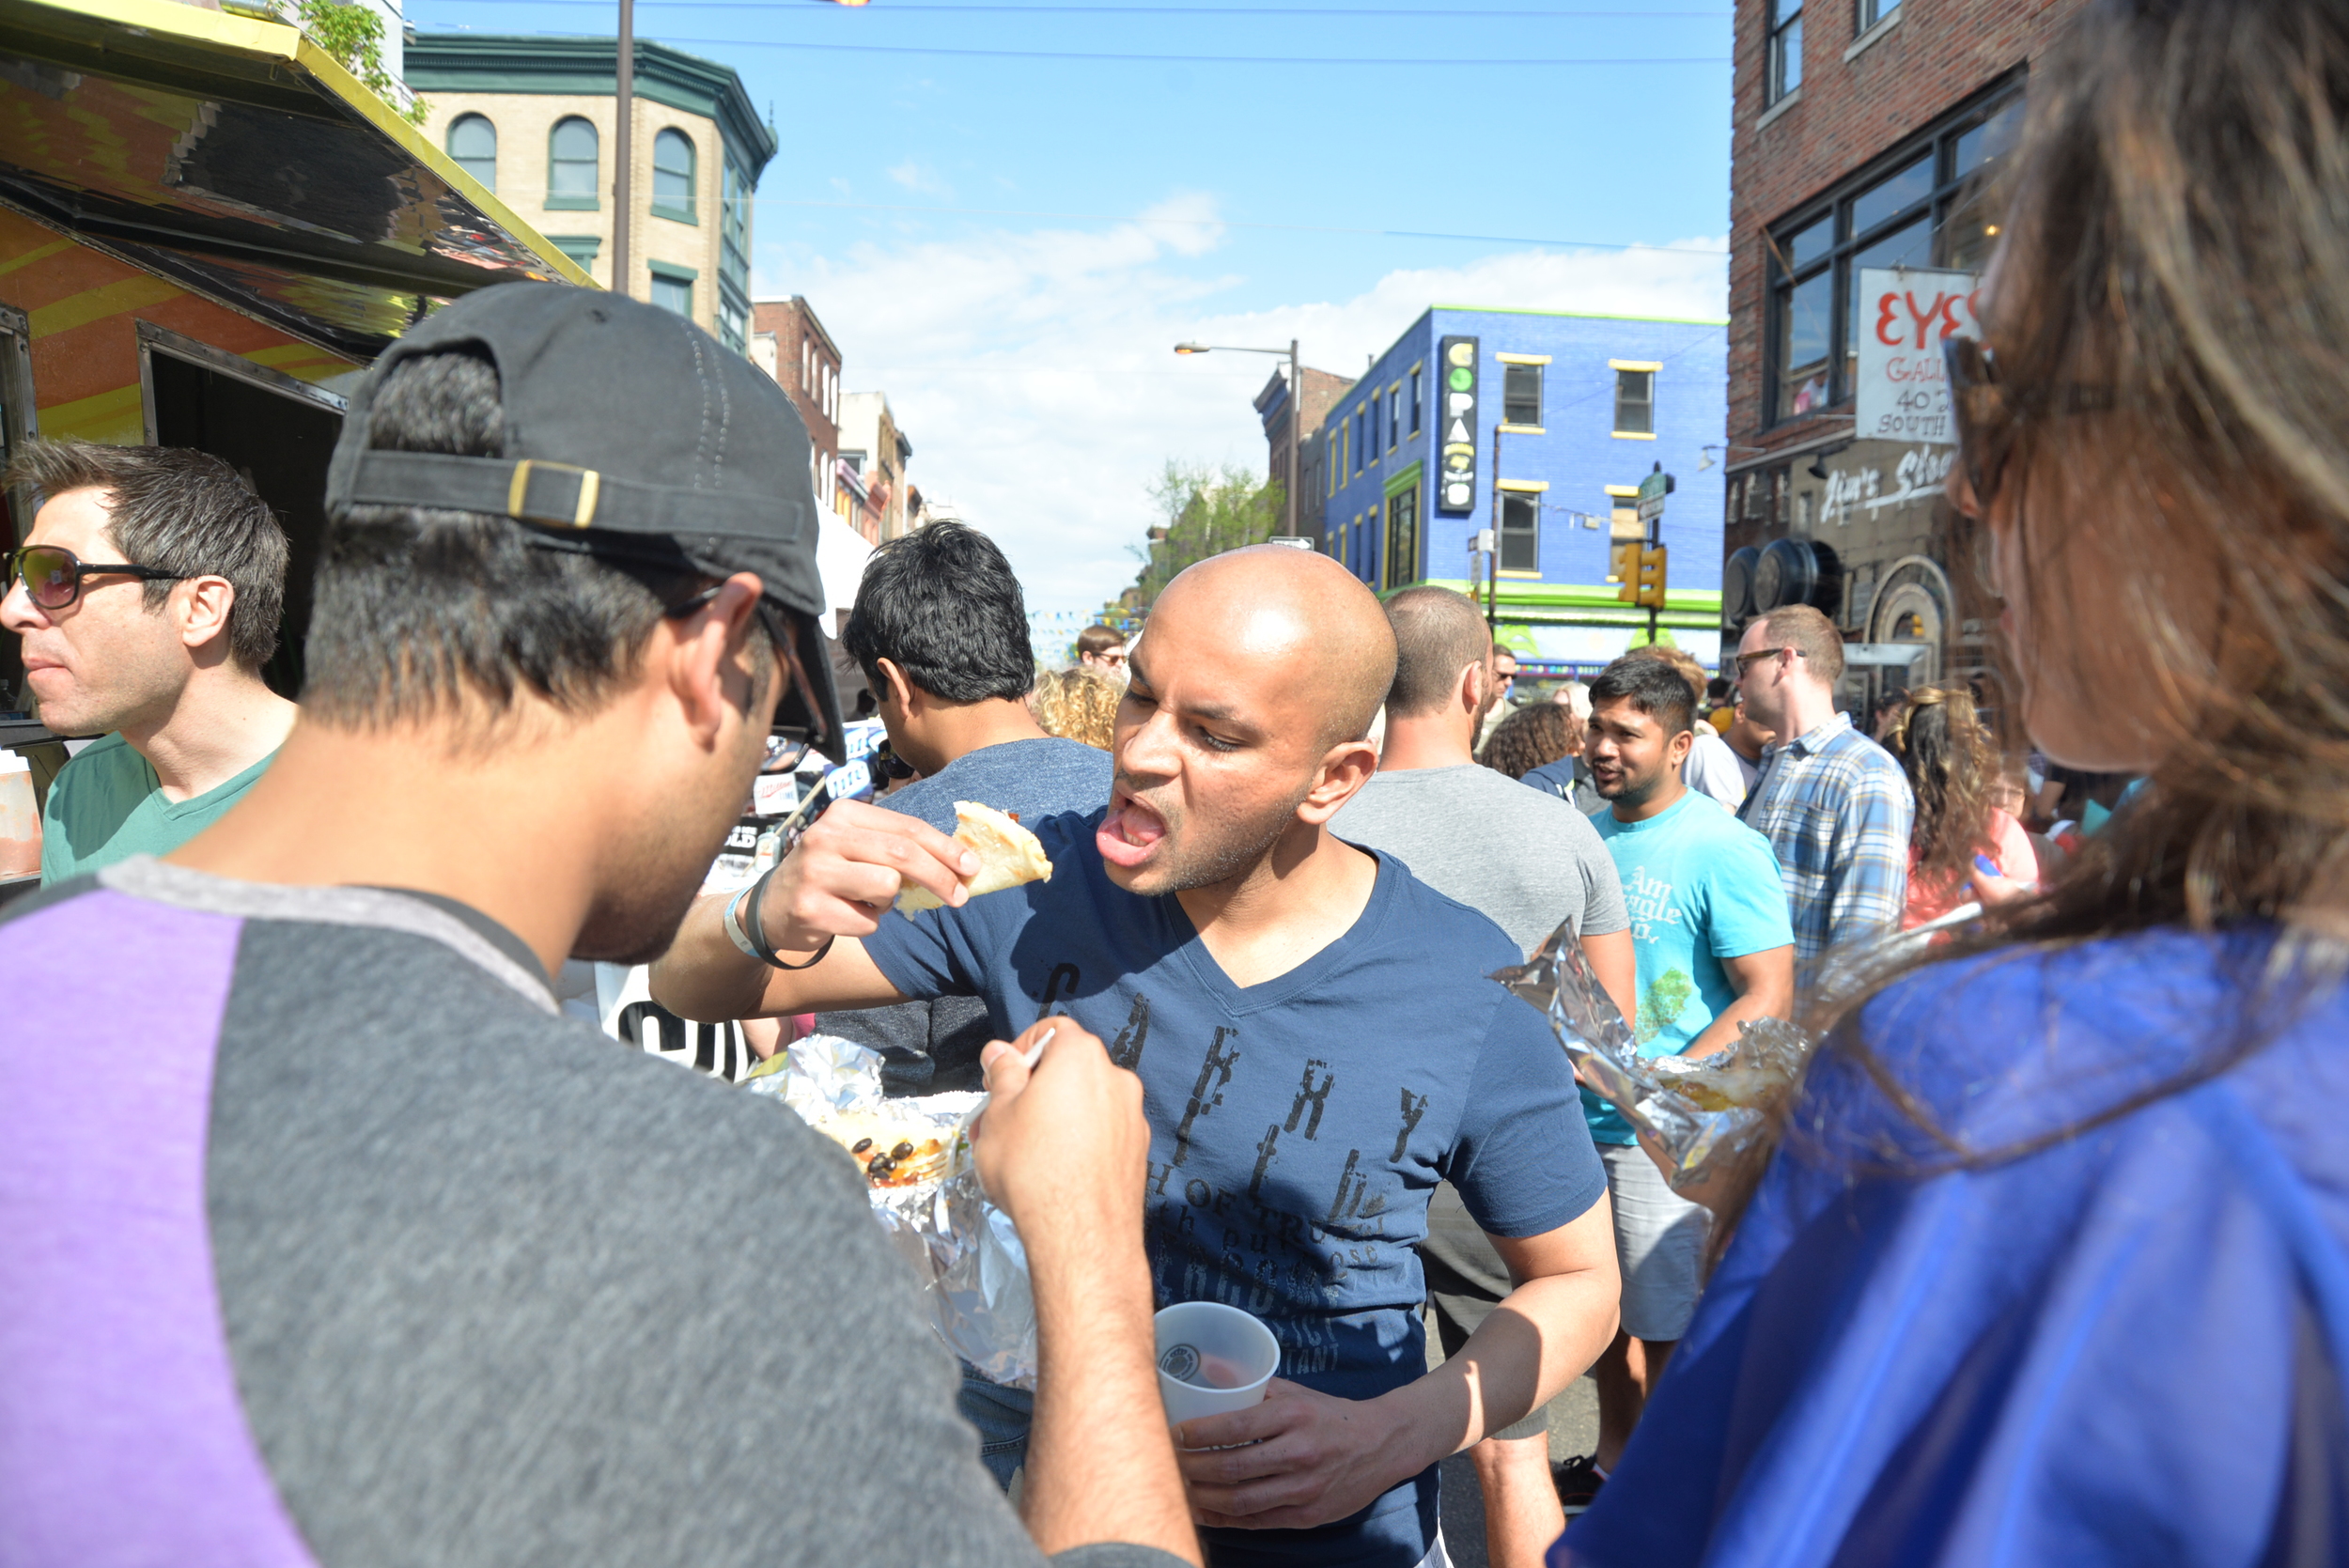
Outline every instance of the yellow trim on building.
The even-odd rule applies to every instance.
[[[1610,359],[1608,363],[1609,368],[1616,370],[1657,372],[1663,368],[1663,362],[1643,362]]]
[[[1495,357],[1499,363],[1509,365],[1546,365],[1552,363],[1552,356],[1500,352]]]
[[[1501,478],[1496,481],[1496,489],[1505,491],[1534,493],[1546,492],[1550,487],[1548,481]]]
[[[1604,492],[1610,497],[1631,499],[1636,501],[1640,492],[1637,485],[1608,485],[1603,487]]]
[[[1655,434],[1650,432],[1611,431],[1612,439],[1623,439],[1647,441],[1654,441],[1659,438]]]
[[[1546,433],[1545,427],[1534,425],[1525,425],[1503,423],[1498,427],[1500,433],[1507,434],[1541,435]]]

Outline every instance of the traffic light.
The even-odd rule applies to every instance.
[[[1628,538],[1610,541],[1609,577],[1621,584],[1618,597],[1622,603],[1634,604],[1639,602],[1637,589],[1643,542],[1636,538]]]
[[[1631,602],[1658,611],[1665,607],[1667,589],[1668,548],[1661,545],[1641,547],[1638,551],[1635,589]]]

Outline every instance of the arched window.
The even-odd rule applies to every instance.
[[[573,116],[557,121],[551,135],[547,206],[551,209],[593,210],[599,207],[599,136],[595,126],[584,117]]]
[[[446,150],[459,166],[493,194],[496,189],[497,132],[491,121],[480,114],[467,114],[457,118],[447,131]]]
[[[696,222],[695,174],[695,150],[692,141],[682,132],[673,128],[661,131],[654,141],[653,213],[689,223]]]

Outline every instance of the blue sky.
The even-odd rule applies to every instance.
[[[926,492],[950,497],[1005,545],[1039,609],[1094,606],[1132,578],[1131,546],[1154,519],[1144,488],[1167,458],[1264,465],[1266,449],[1248,401],[1277,362],[1253,355],[1175,360],[1176,339],[1279,345],[1299,335],[1308,364],[1352,372],[1431,302],[1704,317],[1723,314],[1728,194],[1729,0],[1475,0],[1455,7],[1306,0],[1278,6],[1003,4],[638,3],[638,33],[733,66],[784,143],[758,187],[755,292],[807,294],[843,349],[849,390],[884,390],[916,449],[910,473]],[[418,28],[610,35],[616,8],[595,0],[406,0]]]

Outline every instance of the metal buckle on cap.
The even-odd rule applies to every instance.
[[[601,476],[598,471],[550,461],[522,459],[516,461],[509,486],[506,511],[510,516],[530,520],[584,528],[590,526],[596,512]],[[526,505],[527,491],[534,469],[575,474],[578,486],[574,514],[568,518],[555,514],[528,511]]]

